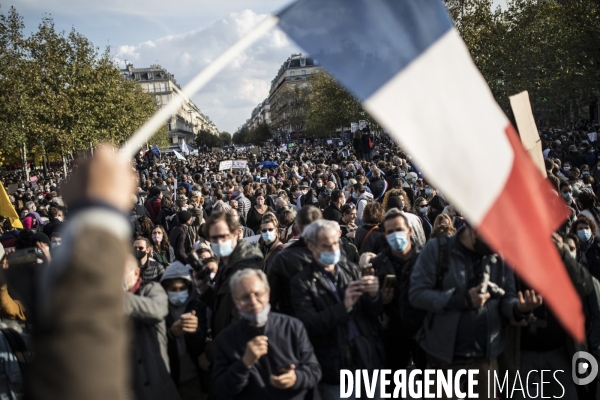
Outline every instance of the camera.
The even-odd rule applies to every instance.
[[[188,254],[186,261],[193,269],[195,273],[197,279],[202,280],[210,276],[211,271],[205,264],[210,261],[216,261],[211,258],[203,260],[199,258],[198,254],[194,251]]]

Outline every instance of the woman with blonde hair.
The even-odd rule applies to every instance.
[[[453,225],[451,217],[446,214],[439,214],[435,219],[430,237],[432,238],[442,236],[450,236],[456,233],[456,229]]]

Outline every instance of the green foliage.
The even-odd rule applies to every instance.
[[[246,142],[258,143],[265,142],[273,137],[272,133],[268,124],[264,122],[262,122],[254,129],[248,132],[247,138]]]
[[[211,147],[220,147],[224,145],[220,136],[214,135],[210,131],[206,130],[200,130],[196,136],[196,142],[199,148],[203,147],[205,145],[210,148]]]
[[[221,145],[223,146],[230,145],[231,143],[232,138],[230,133],[225,131],[224,131],[219,134],[219,137],[221,141]]]
[[[600,80],[600,2],[596,0],[576,0],[558,2],[554,0],[508,0],[506,10],[498,8],[492,10],[492,0],[445,0],[458,29],[472,55],[473,59],[488,83],[497,101],[506,112],[510,113],[509,96],[525,90],[529,91],[533,111],[539,121],[545,124],[559,124],[589,116],[585,107],[598,100]]]
[[[244,126],[241,127],[233,134],[232,139],[233,144],[243,144],[248,142],[249,141],[248,137],[249,131],[248,127],[244,125]]]
[[[59,154],[88,149],[102,142],[110,142],[119,146],[156,111],[155,98],[144,92],[134,81],[124,81],[116,65],[111,61],[108,49],[102,53],[86,38],[73,29],[69,33],[57,32],[52,18],[44,17],[37,30],[26,39],[23,34],[24,22],[13,7],[6,15],[0,15],[0,138],[7,149],[15,149],[25,143],[29,149]],[[168,146],[165,126],[151,143],[163,148]]]
[[[320,71],[314,75],[309,85],[310,91],[310,98],[306,118],[307,133],[311,136],[322,137],[327,137],[337,129],[344,127],[349,127],[351,122],[356,122],[359,120],[366,120],[371,127],[377,126],[374,120],[369,114],[365,112],[360,102],[349,92],[327,73]]]

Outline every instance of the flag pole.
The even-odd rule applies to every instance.
[[[176,112],[184,103],[184,98],[190,98],[203,87],[241,53],[251,46],[254,43],[265,33],[277,25],[279,18],[274,15],[269,15],[255,27],[193,78],[182,90],[183,96],[173,96],[171,100],[167,105],[163,106],[139,129],[130,137],[120,149],[119,152],[122,156],[132,158],[140,147],[155,134],[158,130],[172,114]]]

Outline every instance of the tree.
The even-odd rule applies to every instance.
[[[220,133],[219,136],[221,142],[221,146],[226,146],[231,144],[231,142],[232,138],[230,133],[225,131],[224,131]]]
[[[474,61],[488,83],[497,101],[507,113],[511,113],[508,96],[525,90],[529,90],[533,111],[541,123],[562,124],[568,121],[574,122],[589,115],[584,107],[598,101],[600,77],[600,3],[596,0],[563,1],[559,3],[554,0],[509,0],[505,10],[498,8],[492,10],[492,0],[446,0],[447,6],[463,39],[470,51]]]
[[[310,83],[310,100],[306,117],[307,128],[309,135],[314,136],[326,137],[337,129],[350,126],[350,122],[356,122],[359,120],[366,120],[371,127],[377,126],[376,122],[369,114],[365,112],[359,100],[343,87],[333,78],[325,72],[319,71],[312,79]]]
[[[6,149],[21,148],[23,154],[28,147],[48,159],[50,153],[61,155],[81,150],[87,150],[101,142],[109,142],[120,145],[156,111],[155,99],[145,92],[133,81],[127,81],[122,78],[119,70],[110,58],[108,49],[102,53],[86,38],[73,29],[68,33],[56,31],[52,18],[44,17],[37,30],[25,39],[23,35],[24,24],[15,9],[10,8],[8,15],[0,15],[0,105],[0,134]],[[164,148],[168,143],[166,136],[166,127],[162,127],[158,137],[150,142]]]
[[[291,84],[283,87],[280,91],[275,104],[271,105],[271,114],[275,117],[270,128],[274,131],[283,130],[288,130],[293,131],[297,129],[296,127],[306,127],[306,116],[310,95],[310,88],[297,85]]]
[[[232,138],[232,142],[235,144],[243,144],[248,142],[248,138],[249,130],[247,126],[243,125],[242,127],[238,128],[238,130],[233,134]]]
[[[252,130],[248,133],[248,141],[256,143],[266,142],[273,137],[272,133],[269,126],[266,122],[260,122],[257,127]]]
[[[220,137],[214,134],[207,130],[200,130],[196,136],[196,142],[198,147],[202,147],[205,146],[209,148],[216,147],[221,147],[222,143]]]

